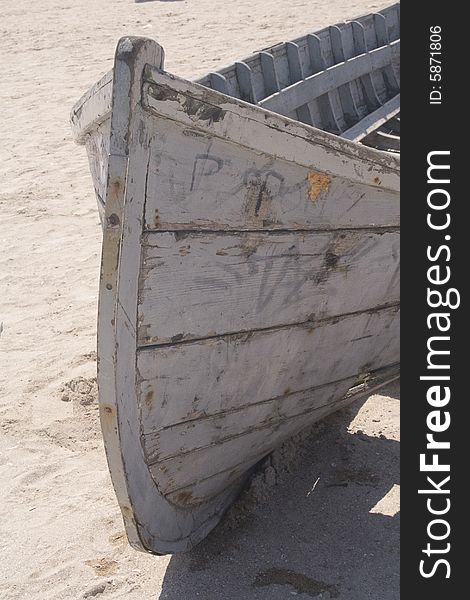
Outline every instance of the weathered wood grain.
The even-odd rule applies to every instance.
[[[236,70],[240,93],[240,98],[245,101],[255,104],[257,103],[256,95],[254,87],[253,77],[251,68],[244,62],[236,62],[235,64]]]
[[[274,431],[268,427],[260,431],[260,444],[253,444],[254,453],[247,456],[245,452],[243,461],[230,468],[208,476],[204,473],[198,480],[195,476],[192,481],[183,486],[168,492],[167,497],[171,502],[187,506],[197,504],[212,496],[225,486],[240,479],[244,474],[264,456],[270,452],[273,435],[281,435],[282,439],[286,439],[304,428],[306,419],[311,423],[324,417],[334,411],[348,405],[352,400],[374,392],[396,376],[396,367],[382,369],[383,374],[371,378],[371,384],[358,386],[349,390],[347,394],[338,399],[338,395],[347,385],[338,383],[325,386],[325,390],[330,392],[329,400],[325,405],[316,407],[287,422],[281,432],[277,426]],[[224,452],[228,449],[216,443],[211,449],[201,450],[201,455],[206,455],[211,462],[211,453]],[[152,471],[159,473],[166,470],[166,463],[151,466]],[[315,400],[311,401],[315,404],[319,404],[318,398],[315,394]],[[185,471],[191,471],[192,467],[188,469],[182,463],[181,465]],[[243,439],[245,449],[247,444],[247,439]],[[176,482],[167,482],[174,486]],[[321,396],[328,397],[324,392]],[[185,456],[190,460],[190,455]]]
[[[248,233],[227,235],[195,233],[183,235],[169,233],[149,234],[144,238],[143,259],[140,288],[138,341],[140,345],[166,343],[175,339],[182,340],[296,323],[364,310],[399,301],[399,232],[344,232],[302,233]]]
[[[383,74],[384,80],[389,91],[389,96],[394,96],[399,92],[400,86],[397,78],[397,74],[392,65],[397,60],[395,59],[400,54],[396,52],[389,64],[385,65],[383,69]],[[389,34],[386,19],[384,15],[378,13],[374,15],[374,25],[378,44],[381,46],[389,43]]]
[[[168,493],[234,468],[247,457],[258,458],[273,448],[273,439],[290,435],[304,425],[306,413],[340,400],[361,374],[396,363],[398,359],[397,327],[399,314],[395,308],[367,314],[356,315],[320,324],[314,331],[304,326],[256,333],[244,339],[239,336],[141,351],[138,358],[139,374],[143,378],[141,404],[144,441],[148,460],[163,492]],[[324,362],[324,355],[337,357],[333,364]],[[167,381],[172,381],[171,397],[167,395]],[[260,399],[256,404],[246,400],[255,397]]]
[[[238,478],[244,472],[275,448],[277,444],[273,437],[281,443],[304,427],[306,414],[295,417],[283,419],[271,425],[262,424],[258,427],[249,424],[242,435],[232,436],[209,447],[192,450],[191,456],[181,453],[157,463],[150,463],[150,470],[157,481],[162,492],[166,495],[171,494],[177,504],[191,504],[195,502],[192,488],[206,481],[205,493],[210,497],[220,492],[231,478]],[[323,407],[323,415],[328,414],[348,389],[347,384],[330,385],[330,393],[325,393],[323,400],[331,404]],[[181,491],[186,488],[185,493],[178,496],[177,491]],[[310,414],[312,418],[316,411],[312,410]]]
[[[290,84],[289,65],[285,45],[280,43],[263,50],[273,56],[281,88]],[[243,60],[251,69],[257,99],[265,98],[271,92],[265,87],[264,72],[260,64],[262,60],[261,53],[255,53]],[[387,32],[391,42],[399,38],[399,5],[393,5],[382,10],[381,14],[385,17]],[[299,47],[300,60],[305,77],[312,74],[316,71],[311,70],[311,59],[309,53],[309,44],[306,36],[301,36],[291,41]],[[374,24],[374,14],[369,14],[354,20],[364,27],[368,48],[372,49],[378,47]],[[326,62],[325,68],[334,64],[334,59],[329,38],[330,34],[329,28],[327,27],[314,33],[319,39]],[[240,98],[235,65],[228,65],[219,71],[227,80],[229,87],[229,93],[235,97]],[[208,87],[212,87],[210,76],[205,76],[196,81]],[[349,27],[348,23],[343,22],[335,25],[341,29]],[[385,88],[385,94],[382,101],[388,100]],[[381,76],[380,72],[376,73]]]
[[[294,83],[305,78],[302,65],[299,46],[292,42],[286,42],[286,53],[288,61],[290,74],[290,82]],[[296,116],[298,120],[313,126],[314,122],[308,103],[307,105],[296,107]]]
[[[149,450],[149,463],[156,464],[178,456],[189,455],[194,451],[214,447],[232,439],[242,437],[254,431],[267,429],[264,435],[276,439],[272,432],[284,421],[305,417],[323,409],[342,401],[349,390],[353,394],[370,387],[372,381],[380,379],[381,371],[387,371],[387,379],[399,369],[395,367],[381,369],[370,375],[353,376],[346,379],[252,404],[241,406],[231,410],[197,418],[153,431],[145,434],[145,443]],[[368,383],[364,384],[365,379]]]
[[[102,123],[110,117],[112,103],[113,87],[113,72],[111,71],[106,74],[87,92],[80,99],[72,109],[70,117],[72,132],[77,143],[84,144],[90,131],[95,133]]]
[[[139,376],[139,394],[141,398],[141,420],[144,433],[203,415],[209,415],[249,403],[266,400],[348,377],[365,370],[372,370],[398,362],[398,336],[399,312],[397,306],[321,321],[240,334],[222,336],[196,341],[138,350],[137,365]]]
[[[280,90],[280,86],[276,71],[276,66],[273,55],[268,52],[264,51],[260,53],[260,61],[264,82],[265,92],[268,96]]]
[[[311,151],[313,166],[309,168],[248,149],[218,138],[201,136],[197,132],[161,118],[152,125],[151,157],[146,178],[145,229],[150,230],[206,229],[219,230],[246,230],[319,229],[380,226],[393,228],[399,224],[398,192],[353,182],[344,177],[323,178],[315,164],[315,154],[320,153],[314,146]],[[249,127],[249,123],[240,120],[240,127]],[[380,182],[383,174],[377,171],[375,176]]]
[[[227,83],[227,79],[222,75],[215,72],[210,74],[210,80],[212,89],[228,95],[229,92]]]
[[[84,137],[88,158],[89,166],[92,177],[98,208],[101,223],[104,224],[105,201],[107,190],[107,182],[108,160],[110,141],[111,118],[109,113],[101,122],[99,126],[94,129],[90,129],[88,134]]]
[[[396,158],[364,147],[270,112],[258,109],[254,111],[252,105],[169,75],[149,66],[145,71],[145,77],[148,82],[142,89],[142,105],[151,113],[204,133],[210,133],[211,139],[221,139],[249,149],[255,153],[275,154],[278,159],[324,172],[356,182],[396,191],[399,187],[399,162]]]
[[[130,541],[138,549],[159,553],[184,551],[207,535],[239,491],[251,467],[280,442],[314,420],[350,402],[372,372],[388,370],[398,362],[398,214],[399,160],[252,105],[286,91],[296,93],[286,106],[286,115],[341,132],[345,129],[344,107],[331,81],[348,89],[358,116],[380,96],[380,87],[365,68],[364,55],[377,74],[384,70],[383,88],[388,95],[397,83],[397,7],[357,20],[362,28],[357,42],[352,24],[342,24],[259,53],[205,78],[209,89],[163,73],[163,50],[157,43],[141,38],[123,38],[118,45],[113,73],[104,77],[74,108],[72,119],[75,139],[87,145],[95,188],[104,215],[98,339],[100,416],[110,471]],[[303,96],[315,76],[319,98]],[[376,137],[394,140],[394,132],[378,128]],[[382,68],[383,52],[391,52]],[[338,61],[349,66],[347,76]]]
[[[386,94],[385,85],[383,84],[381,93],[377,88],[375,84],[375,79],[371,73],[361,76],[360,81],[364,90],[364,95],[370,112],[378,108],[386,98]],[[351,31],[354,49],[356,55],[366,53],[368,49],[366,40],[365,31],[363,24],[357,21],[351,21]]]
[[[275,94],[259,102],[262,107],[281,114],[285,114],[319,96],[335,90],[341,90],[351,82],[371,72],[383,69],[392,63],[394,54],[399,53],[400,41],[395,41],[388,45],[382,46],[365,54],[356,56],[348,61],[335,64],[324,71],[314,74],[302,81],[284,88]],[[351,112],[351,118],[356,120],[359,116],[353,104],[347,109],[346,97],[340,97],[344,109]],[[390,75],[387,80],[394,95],[399,90],[390,83]]]
[[[142,131],[137,135],[143,114],[137,101],[140,95],[144,64],[150,63],[162,68],[164,51],[154,41],[138,38],[122,38],[117,47],[114,72],[109,160],[103,241],[98,328],[98,380],[101,423],[108,462],[114,487],[122,513],[129,541],[137,549],[159,553],[180,552],[191,547],[206,535],[215,525],[226,507],[236,496],[238,488],[230,484],[218,496],[190,514],[177,508],[162,496],[155,484],[147,465],[140,441],[140,419],[138,411],[135,365],[136,332],[137,296],[140,256],[140,241],[144,196],[144,181],[148,156],[148,139]]]
[[[371,113],[360,122],[343,133],[342,137],[355,141],[359,141],[368,135],[373,132],[399,113],[400,109],[400,94],[397,94],[395,97],[379,108]]]
[[[366,107],[362,108],[363,103],[356,81],[356,77],[352,76],[347,82],[333,87],[337,89],[342,107],[345,121],[349,125],[358,121],[362,115],[366,114]],[[346,57],[342,35],[345,30],[333,25],[330,29],[330,39],[335,65],[343,64],[352,71],[351,62],[346,63]]]
[[[347,128],[341,104],[337,90],[331,90],[325,94],[320,94],[315,100],[318,105],[318,110],[321,117],[319,123],[321,128],[329,132],[338,133]],[[325,70],[327,67],[323,54],[323,48],[320,36],[315,34],[311,34],[307,36],[307,42],[310,59],[311,69],[311,74],[313,75]]]

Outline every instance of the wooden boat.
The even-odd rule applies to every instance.
[[[118,44],[113,71],[98,82],[72,109],[72,126],[77,141],[86,145],[103,224],[103,244],[99,299],[98,354],[100,416],[109,466],[130,542],[137,548],[157,554],[186,551],[208,534],[240,491],[254,466],[284,440],[309,424],[398,375],[399,274],[399,144],[398,6],[275,46],[192,83],[163,71],[163,49],[153,40],[123,37]]]

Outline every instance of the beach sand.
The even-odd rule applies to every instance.
[[[278,41],[287,40],[326,25],[382,8],[391,2],[294,0],[290,2],[251,0],[217,3],[206,0],[134,2],[130,0],[43,0],[36,2],[0,0],[0,136],[0,428],[0,597],[6,600],[100,598],[191,600],[323,598],[391,600],[398,598],[398,414],[399,406],[397,385],[325,420],[299,441],[278,451],[224,521],[201,545],[187,555],[156,557],[139,553],[129,547],[108,473],[98,421],[96,398],[96,320],[101,230],[85,150],[72,142],[68,118],[73,103],[111,67],[117,39],[126,34],[153,37],[165,47],[167,70],[184,77],[196,77]]]

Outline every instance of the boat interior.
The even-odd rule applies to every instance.
[[[289,42],[277,44],[198,80],[202,85],[342,137],[385,151],[398,153],[400,148],[400,84],[399,79],[400,35],[400,5],[396,4],[378,13],[328,27],[314,34],[309,34]]]

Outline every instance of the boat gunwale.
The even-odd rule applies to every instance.
[[[167,81],[173,84],[172,91],[196,101],[250,120],[254,125],[269,128],[272,135],[286,136],[296,138],[307,144],[313,149],[317,146],[337,162],[337,170],[321,164],[318,156],[313,160],[292,158],[276,153],[276,158],[335,176],[353,180],[380,189],[399,191],[400,155],[386,152],[349,140],[280,114],[176,76],[150,65],[146,65],[144,71],[144,81],[149,86],[160,86],[164,89]],[[152,105],[144,98],[142,106],[146,110],[166,119],[206,133],[210,127],[210,135],[266,155],[273,155],[269,148],[260,148],[261,144],[256,140],[247,144],[227,135],[227,131],[217,132],[215,123],[198,120],[192,120],[190,116],[178,113],[178,118],[168,115],[175,110],[164,111]],[[360,175],[354,168],[349,174],[341,173],[341,164],[345,159],[362,162],[367,174]],[[397,176],[393,185],[384,183],[379,175]],[[189,84],[196,94],[185,89]],[[169,100],[164,100],[159,106],[165,105]],[[145,97],[145,83],[142,90]]]
[[[97,128],[111,115],[112,105],[112,93],[114,69],[111,69],[102,76],[88,91],[84,93],[74,105],[70,114],[70,118],[72,133],[75,142],[81,145],[85,144],[87,136],[89,133]]]

